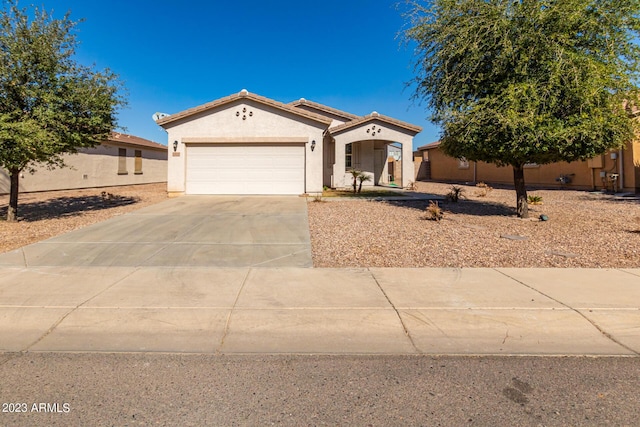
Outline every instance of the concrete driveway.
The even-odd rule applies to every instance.
[[[43,266],[117,266],[130,267],[145,266],[168,267],[201,266],[212,267],[312,267],[311,251],[306,200],[299,197],[183,196],[71,232],[0,255],[0,266],[38,267]]]

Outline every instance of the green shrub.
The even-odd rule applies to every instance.
[[[539,205],[543,204],[543,200],[542,196],[533,195],[529,195],[528,198],[528,203],[534,205]]]

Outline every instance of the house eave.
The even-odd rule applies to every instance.
[[[346,120],[346,121],[350,121],[358,119],[362,117],[345,111],[336,109],[328,106],[301,98],[301,99],[289,103],[288,105],[292,106],[296,108],[306,106],[328,114],[330,114]]]
[[[198,114],[212,110],[233,102],[244,99],[253,101],[266,106],[272,107],[284,112],[319,123],[325,126],[329,126],[332,120],[318,114],[311,113],[277,101],[251,93],[245,90],[238,93],[233,94],[223,98],[170,115],[159,120],[155,123],[164,128],[169,125],[179,121],[185,120]]]
[[[374,121],[378,121],[387,124],[392,125],[407,131],[413,136],[422,131],[422,127],[405,122],[373,112],[373,113],[360,118],[329,129],[330,134],[334,136],[352,129]]]
[[[111,143],[118,145],[128,146],[138,148],[148,149],[160,151],[163,151],[167,149],[166,145],[161,144],[142,138],[131,135],[121,133],[117,132],[112,132],[111,134],[104,143],[106,144]]]

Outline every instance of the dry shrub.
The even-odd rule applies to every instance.
[[[478,197],[486,197],[493,189],[492,187],[487,184],[483,182],[478,182],[475,186],[479,189],[474,194]]]
[[[430,201],[429,205],[426,209],[426,219],[437,221],[439,221],[443,218],[444,214],[442,210],[439,206],[438,202]]]

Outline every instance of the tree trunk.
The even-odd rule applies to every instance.
[[[517,216],[521,218],[527,218],[529,217],[528,213],[527,194],[524,177],[524,168],[522,164],[517,166],[513,166],[514,178],[514,183],[516,192],[517,200]]]
[[[10,170],[10,197],[9,204],[7,212],[7,222],[16,222],[18,213],[18,200],[19,182],[19,178],[20,170]]]

